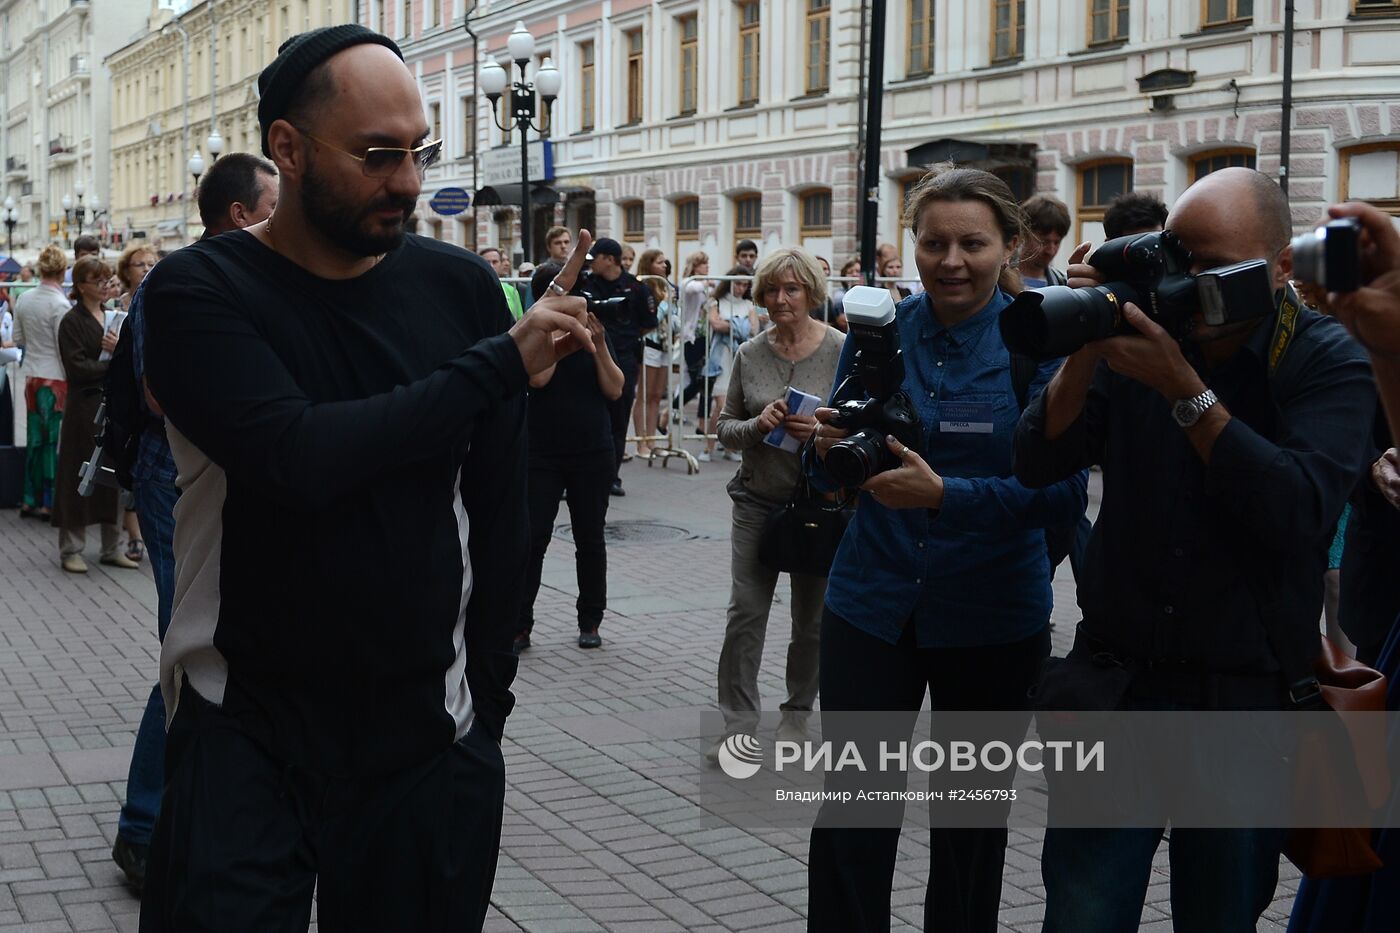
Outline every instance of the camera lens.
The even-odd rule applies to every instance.
[[[1320,227],[1318,230],[1305,232],[1293,238],[1291,243],[1292,251],[1293,276],[1300,281],[1326,287],[1325,239],[1323,231]]]
[[[824,461],[827,471],[841,486],[849,488],[859,487],[877,472],[883,441],[866,430],[835,443],[827,453]]]
[[[1118,330],[1122,304],[1131,301],[1141,306],[1142,302],[1135,290],[1124,283],[1114,282],[1089,288],[1071,288],[1064,286],[1052,286],[1022,292],[1000,313],[999,324],[1004,343],[1012,351],[1040,361],[1068,355],[1089,342],[1110,336]]]

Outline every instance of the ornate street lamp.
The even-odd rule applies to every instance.
[[[6,197],[3,204],[3,217],[7,232],[7,254],[13,256],[13,231],[18,221],[18,215],[13,197]]]
[[[561,88],[562,76],[550,58],[546,58],[538,70],[533,84],[526,81],[526,69],[535,51],[535,38],[526,30],[523,21],[519,21],[506,42],[509,54],[520,72],[520,80],[511,84],[511,119],[503,125],[496,111],[496,104],[509,83],[509,74],[498,62],[490,61],[483,66],[480,73],[481,87],[491,104],[493,121],[505,133],[513,127],[519,131],[521,150],[521,222],[522,254],[529,261],[532,247],[527,130],[532,129],[543,136],[548,130],[550,109]],[[536,90],[543,101],[541,125],[532,122],[536,111]]]

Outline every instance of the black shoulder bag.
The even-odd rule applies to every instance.
[[[766,519],[760,538],[759,558],[764,565],[775,571],[823,577],[828,577],[838,547],[854,514],[854,496],[839,502],[824,499],[814,492],[804,469],[787,503],[773,510]]]

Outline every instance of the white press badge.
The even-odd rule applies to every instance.
[[[990,402],[966,402],[946,401],[940,403],[939,410],[940,415],[939,430],[944,433],[992,434],[994,428],[993,419],[994,405]]]

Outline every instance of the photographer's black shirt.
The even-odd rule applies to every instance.
[[[529,445],[531,457],[584,462],[592,454],[602,454],[611,459],[614,449],[610,410],[613,403],[604,398],[598,380],[595,356],[586,352],[576,352],[566,357],[556,365],[551,379],[544,387],[530,387],[528,411]],[[617,357],[611,338],[605,334],[606,350],[616,362]]]
[[[1267,366],[1276,317],[1265,318],[1236,356],[1209,374],[1196,359],[1192,362],[1232,416],[1216,442],[1207,467],[1170,414],[1170,402],[1154,390],[1100,364],[1080,418],[1056,441],[1046,441],[1044,395],[1027,407],[1015,437],[1015,474],[1029,486],[1045,486],[1095,462],[1103,466],[1103,499],[1080,579],[1081,632],[1106,643],[1127,659],[1173,662],[1217,672],[1265,672],[1279,670],[1261,619],[1262,605],[1286,616],[1288,630],[1316,647],[1327,551],[1339,515],[1369,452],[1375,392],[1366,355],[1336,321],[1303,307],[1296,332],[1272,377]]]

